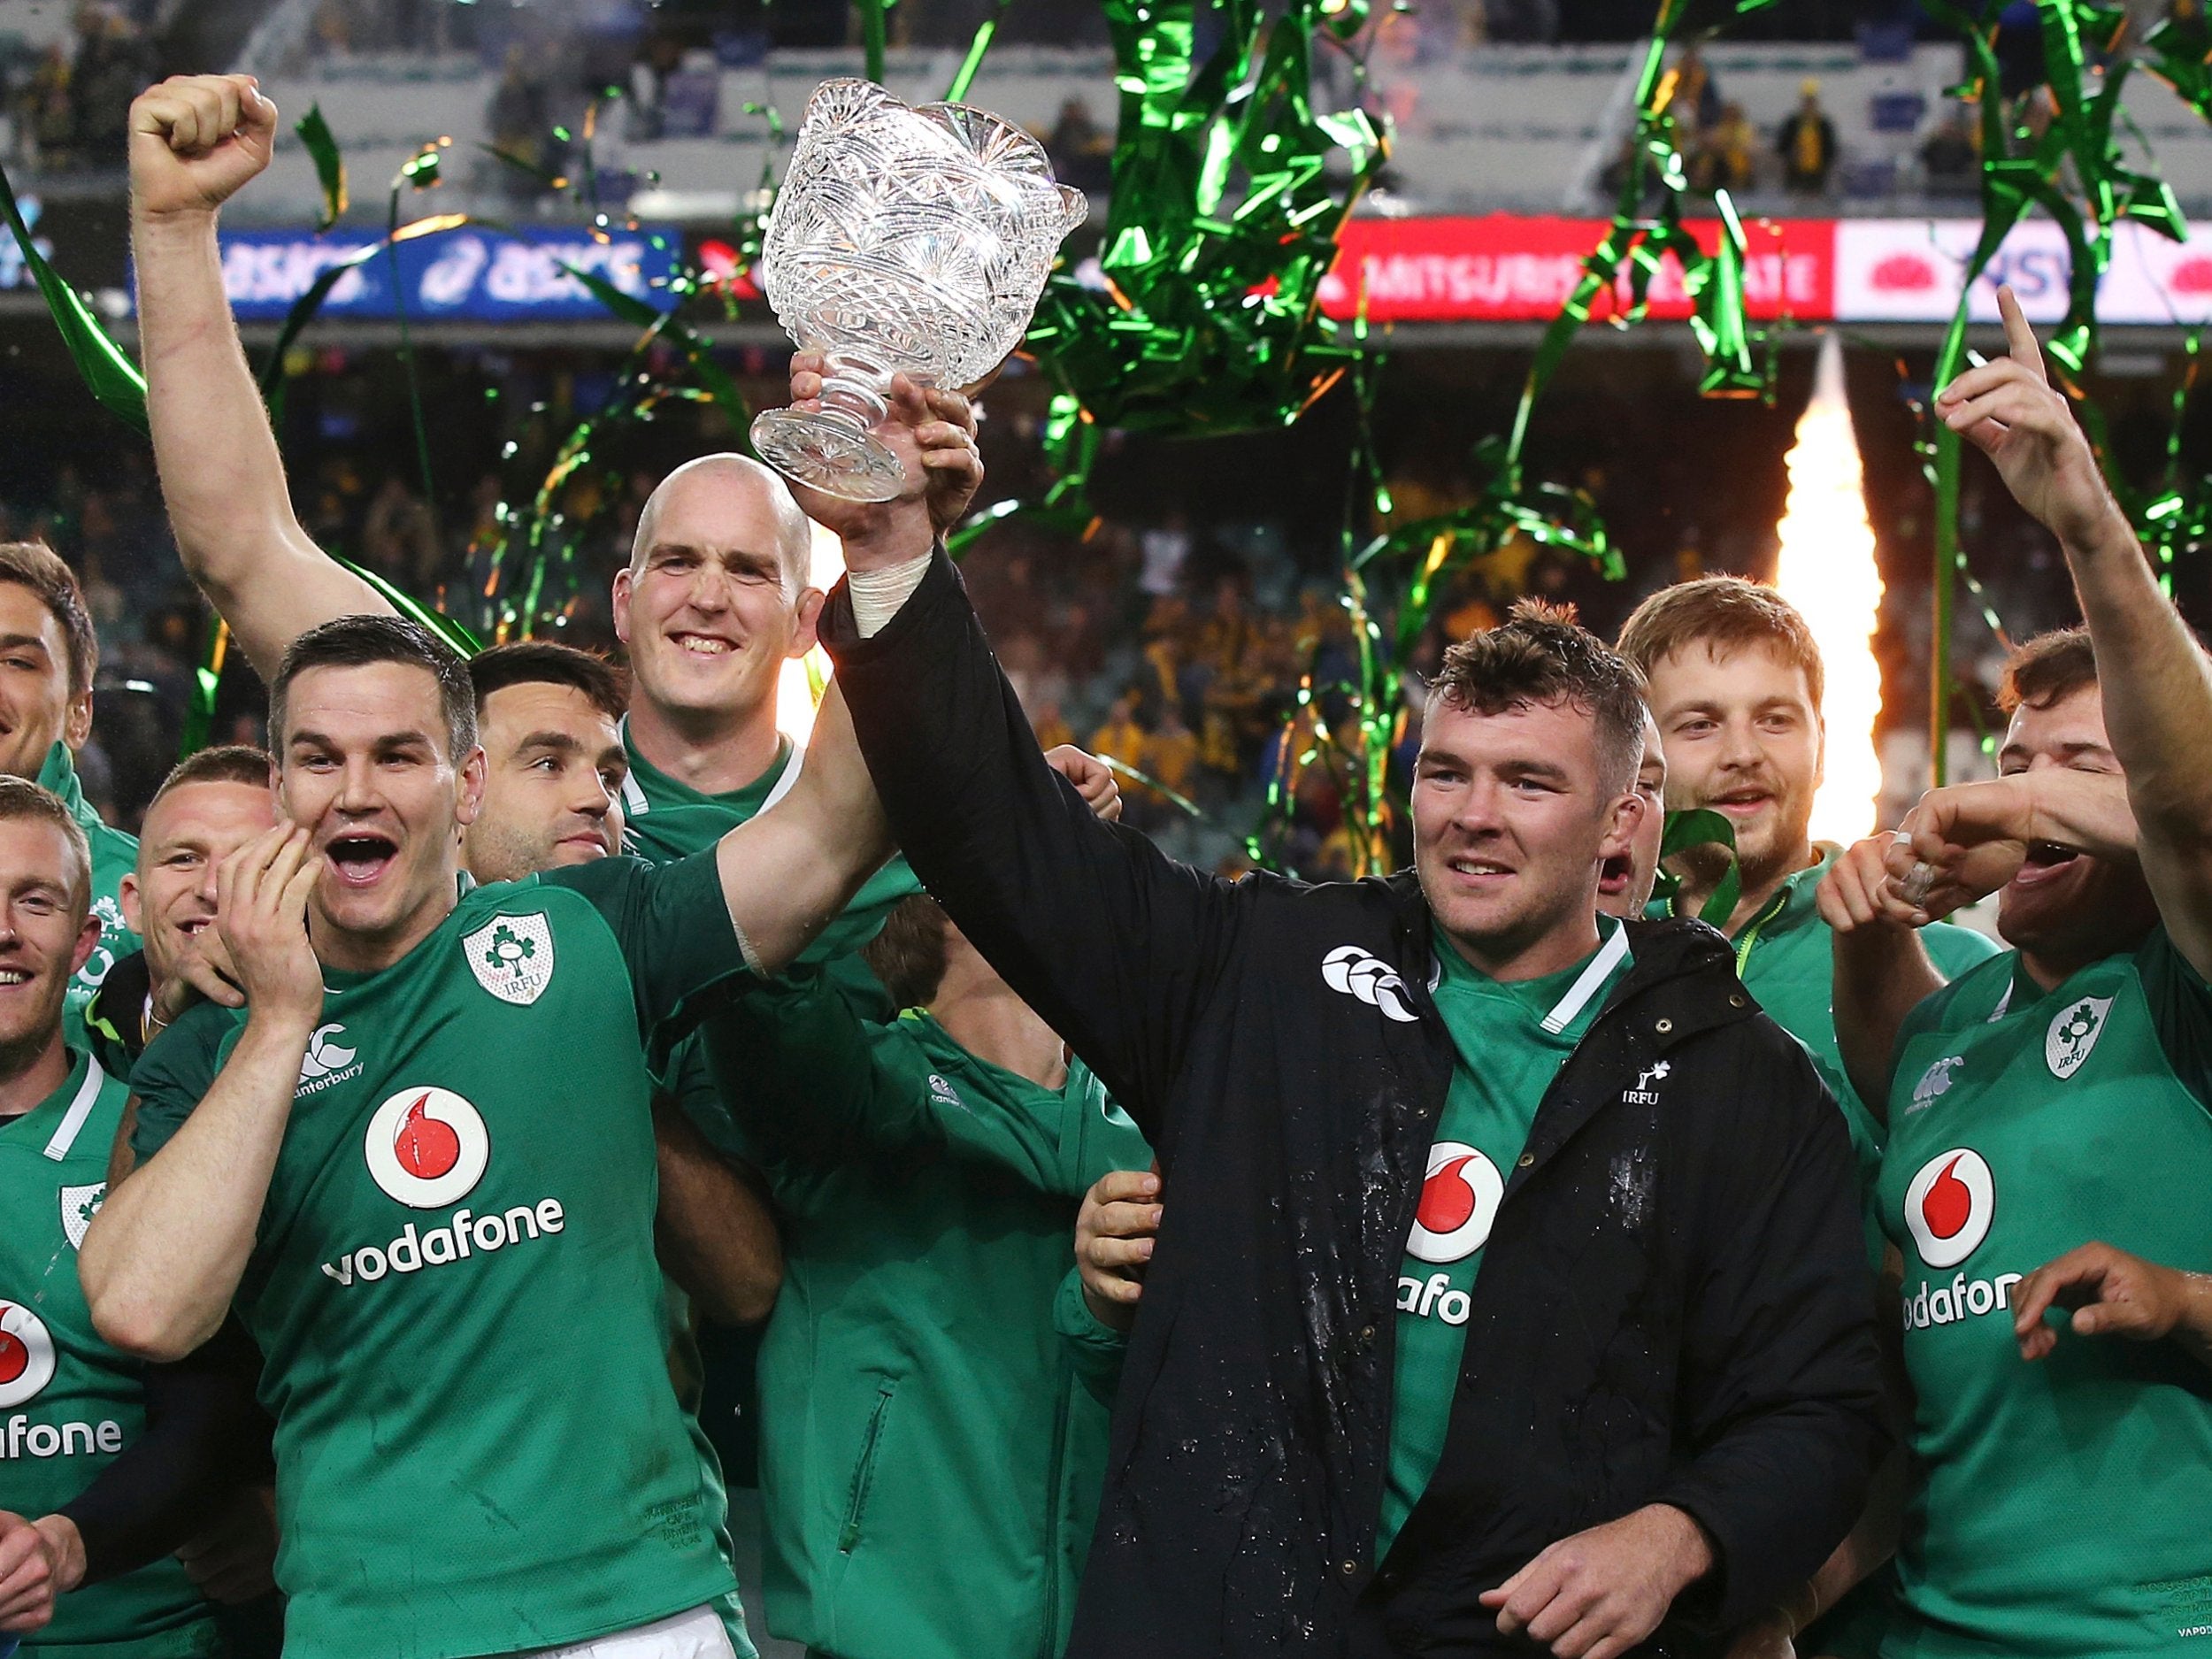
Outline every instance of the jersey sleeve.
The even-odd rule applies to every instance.
[[[546,886],[569,887],[591,902],[612,931],[630,973],[640,1029],[657,1056],[696,1023],[703,993],[748,971],[722,887],[715,847],[659,867],[624,856],[541,872],[539,879]]]
[[[2155,928],[2136,954],[2135,962],[2141,987],[2162,1049],[2176,1077],[2200,1105],[2212,1109],[2212,988],[2175,947],[2163,926]]]
[[[139,1103],[131,1143],[135,1159],[142,1164],[164,1148],[208,1091],[219,1070],[222,1041],[234,1021],[229,1011],[204,1003],[189,1010],[149,1045],[131,1073],[131,1088]]]

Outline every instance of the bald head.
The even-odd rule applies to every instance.
[[[750,457],[725,451],[697,457],[670,472],[655,489],[641,510],[634,541],[631,572],[641,572],[666,522],[709,518],[739,531],[750,521],[771,538],[783,570],[787,594],[795,596],[810,582],[811,527],[780,474]]]

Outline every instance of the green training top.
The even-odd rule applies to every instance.
[[[1870,1190],[1880,1164],[1884,1132],[1848,1081],[1833,1025],[1833,933],[1818,912],[1815,895],[1819,883],[1843,849],[1823,843],[1817,863],[1788,877],[1761,910],[1732,936],[1738,976],[1767,1014],[1807,1048],[1844,1110],[1864,1190]],[[1938,971],[1948,980],[1995,955],[2000,947],[1978,931],[1939,922],[1920,930],[1921,937]],[[1654,901],[1653,915],[1672,915],[1669,901]]]
[[[1389,1456],[1375,1556],[1381,1561],[1432,1476],[1442,1452],[1461,1369],[1472,1290],[1502,1192],[1548,1088],[1632,959],[1626,929],[1618,921],[1601,917],[1602,943],[1590,956],[1556,973],[1529,980],[1501,982],[1470,966],[1440,928],[1435,933],[1440,975],[1434,995],[1458,1056],[1398,1281],[1396,1342]]]
[[[1903,1345],[1916,1399],[1912,1439],[1925,1477],[1909,1512],[1898,1562],[1901,1604],[1880,1650],[1885,1659],[1961,1659],[1998,1653],[2041,1659],[2193,1652],[2212,1628],[2212,1370],[2173,1343],[2078,1337],[2062,1325],[2055,1351],[2033,1364],[2019,1357],[2009,1307],[2017,1279],[2075,1247],[2098,1240],[2167,1266],[2212,1271],[2212,993],[2158,929],[2139,950],[2094,962],[2046,995],[2009,954],[1978,967],[1913,1010],[1901,1033],[1891,1092],[1890,1140],[1878,1190],[1881,1221],[1905,1258]]]
[[[760,1348],[764,1583],[772,1630],[845,1659],[1053,1659],[1064,1646],[1103,1481],[1112,1393],[1054,1328],[1079,1197],[1108,1170],[1148,1167],[1152,1155],[1141,1133],[1080,1061],[1070,1061],[1063,1086],[1049,1088],[965,1051],[935,1019],[917,1010],[885,1026],[862,1021],[833,987],[815,979],[759,987],[710,1017],[710,1029],[745,1060],[749,1083],[736,1100],[753,1156],[771,1178],[787,1233],[787,1276]]]
[[[59,1089],[30,1111],[0,1124],[0,1508],[35,1519],[73,1501],[145,1431],[144,1364],[112,1348],[96,1333],[78,1278],[76,1251],[105,1193],[107,1161],[129,1091],[81,1051],[73,1049],[69,1074]],[[22,1659],[193,1659],[219,1651],[219,1640],[209,1607],[174,1557],[58,1597],[52,1623],[25,1640]]]
[[[780,737],[773,761],[757,780],[737,790],[710,795],[694,789],[653,765],[636,748],[626,717],[620,725],[629,766],[623,791],[626,849],[657,865],[703,851],[778,800],[796,781],[803,754],[787,736]],[[824,966],[853,1005],[877,1019],[889,1019],[896,1011],[874,975],[855,953],[878,933],[890,907],[919,887],[902,858],[891,861],[798,960]],[[665,1296],[668,1337],[676,1367],[687,1380],[680,1396],[692,1443],[700,1459],[714,1525],[727,1550],[727,1495],[720,1460],[699,1416],[704,1366],[687,1297],[671,1280]],[[725,1156],[742,1156],[742,1141],[695,1035],[679,1044],[661,1074],[662,1083],[695,1127]],[[741,1659],[751,1659],[752,1647],[733,1594],[722,1608],[725,1626]]]
[[[664,1356],[660,1275],[653,1249],[657,1172],[648,1051],[687,1018],[695,994],[743,970],[711,853],[659,870],[619,856],[466,892],[449,918],[396,964],[370,975],[324,971],[326,995],[235,1305],[266,1359],[261,1394],[275,1417],[287,1659],[449,1659],[579,1642],[709,1602],[732,1590]],[[243,1014],[201,1003],[150,1047],[136,1070],[139,1157],[155,1156],[205,1094],[243,1026]]]
[[[92,910],[101,922],[101,939],[67,989],[65,1009],[65,1034],[73,1047],[83,1046],[82,1011],[113,963],[140,948],[140,938],[125,925],[119,895],[121,879],[134,870],[138,844],[137,838],[108,826],[86,803],[69,749],[58,741],[50,749],[35,782],[58,795],[86,833],[90,850]]]

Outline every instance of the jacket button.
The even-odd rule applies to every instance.
[[[1348,1578],[1356,1576],[1358,1570],[1357,1561],[1347,1558],[1339,1563],[1339,1571],[1341,1575]]]
[[[1655,1022],[1655,1030],[1661,1034],[1671,1033],[1673,1028],[1673,1023],[1671,1018],[1662,1018]]]
[[[1521,1168],[1532,1167],[1536,1160],[1533,1154],[1524,1153],[1518,1160],[1517,1166]]]
[[[1748,1000],[1743,994],[1732,994],[1729,999],[1730,1005],[1733,1008],[1741,1009],[1747,1005]]]
[[[1359,1340],[1363,1344],[1371,1342],[1376,1335],[1376,1327],[1371,1325],[1362,1328],[1359,1333]]]

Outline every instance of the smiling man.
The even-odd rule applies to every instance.
[[[275,1411],[288,1653],[450,1659],[572,1643],[647,1659],[732,1652],[715,1602],[733,1588],[663,1358],[662,1280],[655,1264],[649,1058],[681,1031],[717,982],[789,960],[888,849],[836,697],[826,703],[817,758],[780,805],[699,856],[654,871],[630,858],[595,858],[521,881],[462,889],[460,833],[478,818],[486,772],[465,666],[419,626],[388,617],[351,617],[309,631],[288,652],[271,689],[281,819],[223,867],[217,923],[247,999],[243,1011],[200,1003],[150,1047],[136,1071],[138,1169],[116,1188],[87,1240],[82,1277],[96,1324],[121,1348],[154,1358],[189,1352],[234,1306],[265,1354],[264,1397]]]
[[[73,760],[91,732],[93,685],[97,667],[97,641],[80,585],[70,567],[42,542],[0,542],[0,774],[35,780],[60,798],[86,835],[91,853],[91,907],[102,936],[71,980],[65,1018],[73,1040],[82,1041],[81,1012],[110,967],[138,944],[122,913],[119,886],[135,861],[135,839],[104,824],[84,798]]]
[[[1723,814],[1733,829],[1742,894],[1724,928],[1735,948],[1737,972],[1764,1010],[1810,1049],[1845,1110],[1864,1181],[1870,1183],[1879,1158],[1880,1126],[1852,1087],[1839,1055],[1834,1025],[1832,945],[1814,895],[1841,849],[1811,841],[1812,806],[1823,770],[1824,672],[1817,646],[1802,616],[1775,590],[1733,577],[1714,577],[1664,588],[1639,605],[1622,629],[1617,649],[1643,672],[1666,756],[1668,810],[1710,809]],[[1901,937],[1898,949],[1913,958],[1899,971],[1947,979],[1993,954],[1994,944],[1973,930],[1946,924]],[[1727,869],[1726,855],[1709,847],[1683,856],[1683,885],[1663,913],[1696,915]]]
[[[119,895],[126,921],[144,941],[142,950],[119,959],[86,1009],[83,1021],[96,1053],[115,1075],[125,1077],[154,1034],[174,1020],[196,995],[207,995],[234,1006],[238,994],[221,976],[219,948],[213,957],[217,871],[230,855],[271,828],[275,814],[272,764],[267,752],[246,746],[224,746],[200,751],[178,764],[156,792],[143,816],[135,868],[120,882]]]
[[[1123,1375],[1105,1492],[1068,1654],[1224,1656],[1445,1651],[1617,1659],[1655,1634],[1736,1624],[1819,1564],[1855,1516],[1876,1446],[1876,1365],[1847,1137],[1802,1049],[1756,1013],[1710,931],[1676,922],[1598,923],[1600,864],[1632,842],[1645,711],[1636,672],[1582,629],[1539,606],[1452,649],[1426,712],[1412,795],[1416,871],[1314,887],[1258,874],[1233,883],[1172,863],[1141,836],[1096,821],[1053,778],[926,516],[909,506],[862,526],[839,520],[850,572],[822,622],[875,784],[909,859],[981,955],[1102,1079],[1159,1152],[1168,1205]]]
[[[1936,414],[1990,457],[2016,500],[2058,540],[2087,626],[2025,641],[2008,660],[2000,779],[1932,792],[1908,819],[1904,841],[1855,846],[1823,891],[1837,906],[1838,1033],[1869,1098],[1887,1102],[1890,1137],[1878,1186],[1879,1218],[1905,1265],[1897,1329],[1910,1383],[1916,1490],[1877,1545],[1854,1553],[1862,1569],[1897,1545],[1896,1609],[1878,1649],[1884,1659],[1961,1659],[1981,1655],[2170,1655],[2192,1651],[2212,1617],[2212,1555],[2203,1498],[2212,1483],[2212,664],[2160,584],[2009,289],[1999,290],[2010,354],[1964,374],[1935,400]],[[1900,983],[1886,937],[1994,889],[2008,952],[1941,987]]]
[[[81,828],[58,798],[21,780],[0,777],[0,1213],[8,1218],[0,1230],[0,1644],[21,1637],[27,1659],[97,1653],[183,1659],[218,1650],[211,1608],[173,1555],[244,1472],[254,1412],[250,1388],[221,1353],[203,1354],[183,1366],[151,1366],[109,1344],[96,1331],[77,1273],[77,1252],[103,1197],[107,1148],[125,1106],[126,1087],[64,1039],[63,1010],[68,984],[100,937],[88,907],[89,854]]]

